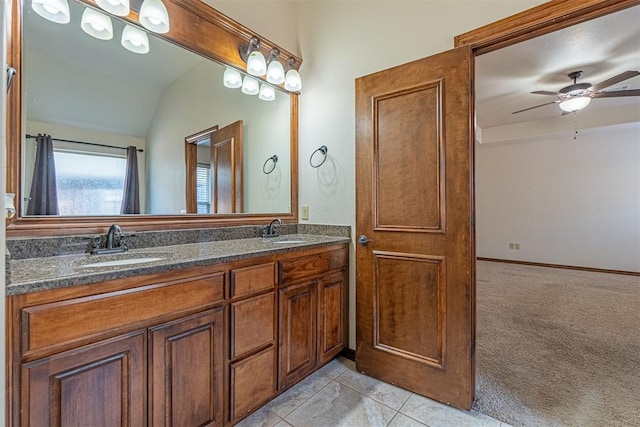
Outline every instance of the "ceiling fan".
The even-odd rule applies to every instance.
[[[626,71],[594,85],[590,83],[577,83],[577,79],[583,74],[583,71],[575,71],[568,74],[568,78],[573,79],[573,84],[562,88],[559,92],[541,91],[530,92],[534,94],[557,96],[557,100],[512,112],[512,115],[551,104],[558,104],[563,111],[563,115],[581,110],[587,106],[593,98],[604,98],[634,96],[640,96],[640,89],[608,91],[603,91],[608,87],[636,76],[640,75],[640,71]]]

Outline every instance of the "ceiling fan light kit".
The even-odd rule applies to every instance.
[[[559,103],[559,107],[565,112],[570,113],[578,111],[583,109],[591,103],[591,98],[588,96],[578,96],[576,97],[572,97],[563,101]]]
[[[568,77],[573,80],[572,84],[561,89],[557,93],[546,91],[534,91],[533,94],[557,96],[557,100],[512,112],[512,114],[515,114],[552,104],[557,104],[564,114],[577,112],[587,107],[593,98],[606,98],[636,96],[640,96],[640,89],[609,91],[604,90],[611,86],[636,76],[640,75],[640,71],[626,71],[594,85],[590,83],[577,83],[577,79],[584,73],[581,71],[575,71],[568,74]]]

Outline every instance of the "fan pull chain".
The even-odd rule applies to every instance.
[[[577,116],[576,112],[573,112],[573,117],[574,133],[573,140],[575,141],[577,138],[578,133],[577,126]]]

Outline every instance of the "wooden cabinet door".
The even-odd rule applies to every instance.
[[[279,368],[279,384],[280,390],[300,380],[315,368],[317,360],[316,354],[317,308],[317,281],[313,280],[289,286],[279,291],[280,329]]]
[[[318,354],[318,364],[324,364],[336,356],[342,349],[346,347],[348,340],[347,332],[348,328],[347,323],[347,284],[344,272],[335,272],[319,279],[318,284],[319,299],[318,318]]]
[[[223,424],[223,308],[219,308],[151,328],[149,338],[149,426],[218,426]]]
[[[249,414],[253,410],[262,405],[276,394],[277,390],[276,383],[276,357],[275,346],[272,345],[258,353],[245,358],[230,365],[229,414],[229,419],[232,424]]]
[[[275,292],[272,292],[239,301],[230,304],[230,357],[234,361],[258,350],[274,344],[276,336],[276,309]]]
[[[24,364],[22,368],[22,425],[35,426],[146,426],[146,372],[145,331],[138,331],[126,335],[65,352]]]

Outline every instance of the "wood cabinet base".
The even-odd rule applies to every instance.
[[[214,265],[8,297],[9,329],[8,347],[9,361],[8,384],[9,407],[7,425],[16,426],[226,426],[235,424],[336,356],[347,344],[347,284],[348,254],[345,243]]]

